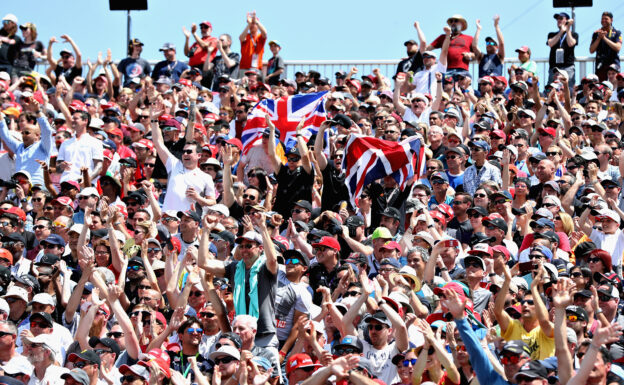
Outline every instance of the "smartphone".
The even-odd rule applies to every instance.
[[[523,207],[519,209],[515,208],[511,208],[512,214],[517,215],[522,215],[527,213],[525,207]]]
[[[528,273],[533,271],[534,267],[534,265],[532,261],[527,261],[529,262],[523,262],[519,264],[519,270],[520,274],[523,274]]]

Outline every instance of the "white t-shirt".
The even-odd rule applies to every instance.
[[[61,375],[69,372],[69,369],[55,365],[51,365],[46,368],[44,377],[40,381],[37,377],[34,372],[30,378],[28,385],[64,385],[65,380],[61,379]]]
[[[378,350],[365,340],[361,340],[363,345],[363,356],[371,361],[375,375],[387,384],[393,384],[400,381],[398,375],[396,366],[392,362],[392,358],[399,353],[399,352],[394,341],[386,346],[384,349]]]
[[[167,189],[162,209],[163,212],[169,210],[182,211],[186,211],[192,208],[194,201],[186,197],[186,191],[189,187],[193,187],[199,194],[207,198],[215,198],[215,190],[213,181],[211,176],[205,173],[198,168],[191,170],[185,168],[180,160],[173,156],[169,156],[166,165],[166,169],[169,177]]]
[[[403,120],[406,121],[414,123],[424,123],[429,124],[429,116],[431,112],[431,107],[429,106],[425,108],[419,117],[415,115],[409,106],[406,106],[406,109],[402,117]]]
[[[441,64],[442,63],[438,62],[429,69],[424,69],[421,71],[415,73],[413,79],[413,83],[411,83],[417,87],[411,92],[423,93],[424,94],[430,94],[435,100],[435,96],[437,93],[437,83],[435,75],[436,72],[439,72],[443,74],[446,72],[446,66]]]
[[[606,234],[601,231],[594,229],[591,234],[590,237],[593,242],[596,243],[597,248],[604,250],[611,254],[612,258],[612,266],[620,266],[622,263],[622,255],[624,251],[624,233],[618,228],[614,234]]]
[[[72,165],[65,170],[61,176],[60,182],[68,180],[76,180],[81,177],[80,167],[86,167],[92,171],[94,167],[94,161],[98,160],[102,162],[103,156],[103,149],[101,141],[93,137],[86,132],[78,139],[74,136],[62,143],[58,153],[57,162],[65,161]]]

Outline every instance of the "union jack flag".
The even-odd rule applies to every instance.
[[[306,121],[302,133],[306,143],[312,135],[317,133],[321,124],[326,118],[324,103],[327,92],[323,92],[285,96],[277,100],[265,99],[256,104],[248,115],[247,121],[241,137],[243,145],[243,154],[247,153],[262,137],[262,133],[267,126],[264,115],[269,114],[272,122],[280,132],[280,138],[275,138],[285,143],[287,151],[296,144],[295,130],[297,126],[304,117]]]
[[[359,197],[364,186],[384,177],[392,176],[403,190],[408,180],[414,176],[419,176],[425,162],[424,145],[421,136],[412,136],[400,142],[394,142],[376,138],[352,134],[350,137],[344,152],[343,165],[345,172],[345,182],[350,194],[353,206],[355,207],[355,199]]]

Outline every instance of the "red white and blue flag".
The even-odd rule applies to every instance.
[[[408,180],[415,176],[419,176],[425,162],[424,145],[420,136],[412,136],[400,142],[394,142],[376,138],[352,134],[350,137],[344,152],[346,156],[343,159],[343,168],[346,174],[345,181],[350,194],[352,203],[355,208],[355,201],[361,194],[363,187],[377,180],[391,175],[397,182],[400,188],[404,188]]]
[[[267,126],[265,118],[266,113],[270,115],[270,119],[280,132],[279,140],[284,143],[287,151],[296,144],[296,128],[302,119],[307,119],[301,133],[307,142],[312,135],[317,133],[322,122],[326,120],[324,102],[327,95],[327,91],[323,92],[285,96],[277,100],[265,99],[256,104],[249,114],[241,138],[243,145],[243,154],[247,153],[262,137],[262,133]]]

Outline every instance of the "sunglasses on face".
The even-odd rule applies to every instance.
[[[478,268],[482,268],[481,264],[475,261],[472,261],[465,264],[466,269],[467,268],[471,267]]]
[[[576,315],[570,314],[569,313],[566,317],[568,321],[573,322],[575,322],[579,320],[578,316]]]
[[[482,216],[481,214],[474,212],[470,213],[468,215],[469,218],[481,218]]]
[[[130,383],[135,381],[137,380],[141,380],[141,377],[134,376],[130,375],[126,376],[122,376],[121,378],[121,381],[122,383],[126,382]],[[76,366],[75,364],[74,366]]]
[[[237,361],[235,357],[227,356],[224,357],[219,357],[214,359],[215,364],[218,365],[222,363],[225,364],[227,364],[233,361]]]
[[[295,258],[290,258],[285,261],[285,264],[288,265],[292,264],[294,265],[299,264],[302,262],[299,259]]]
[[[124,333],[122,332],[109,332],[106,334],[108,338],[119,338],[124,336]]]
[[[243,194],[242,198],[245,199],[251,200],[255,200],[257,198],[253,195],[245,194]]]
[[[521,303],[519,304],[523,305],[526,304],[530,305],[534,305],[534,301],[532,300],[523,300],[519,302]]]
[[[517,364],[520,360],[520,356],[518,355],[505,355],[501,358],[501,362],[503,365],[512,364]]]
[[[242,249],[251,249],[255,247],[255,244],[247,243],[245,244],[241,244],[238,246]]]
[[[189,294],[189,296],[192,296],[199,297],[203,295],[203,292],[201,291],[191,291]]]
[[[415,359],[406,360],[408,359],[402,361],[402,365],[403,367],[407,367],[411,365],[414,366],[416,364],[417,360],[417,359],[413,358]]]
[[[475,194],[474,197],[481,198],[483,198],[487,197],[487,194],[483,193],[477,193],[479,194]]]
[[[75,368],[83,369],[85,367],[92,364],[85,361],[78,361],[80,362],[75,362],[74,365]],[[123,380],[122,381],[123,383]]]
[[[607,302],[611,300],[612,298],[613,297],[603,294],[599,294],[598,298],[600,302]]]
[[[130,271],[138,271],[142,269],[142,267],[138,265],[134,265],[132,266],[128,266],[127,270]]]
[[[44,225],[37,225],[32,227],[34,228],[32,229],[36,230],[40,230],[47,229],[48,227]]]
[[[588,263],[596,263],[601,262],[601,259],[596,257],[592,258],[588,258]]]
[[[201,328],[189,328],[186,330],[188,334],[192,334],[196,333],[200,334],[203,333],[203,329]]]
[[[205,318],[213,318],[215,315],[215,313],[209,312],[200,312],[200,315]]]
[[[375,325],[369,324],[368,327],[369,332],[371,330],[380,331],[384,329],[385,328],[384,325],[378,324]]]
[[[358,291],[352,290],[354,291],[348,291],[342,296],[345,297],[357,297],[361,295],[362,294]]]
[[[335,350],[334,352],[336,356],[343,356],[349,354],[358,354],[360,353],[359,349],[352,347],[346,347],[344,348],[340,348]]]

